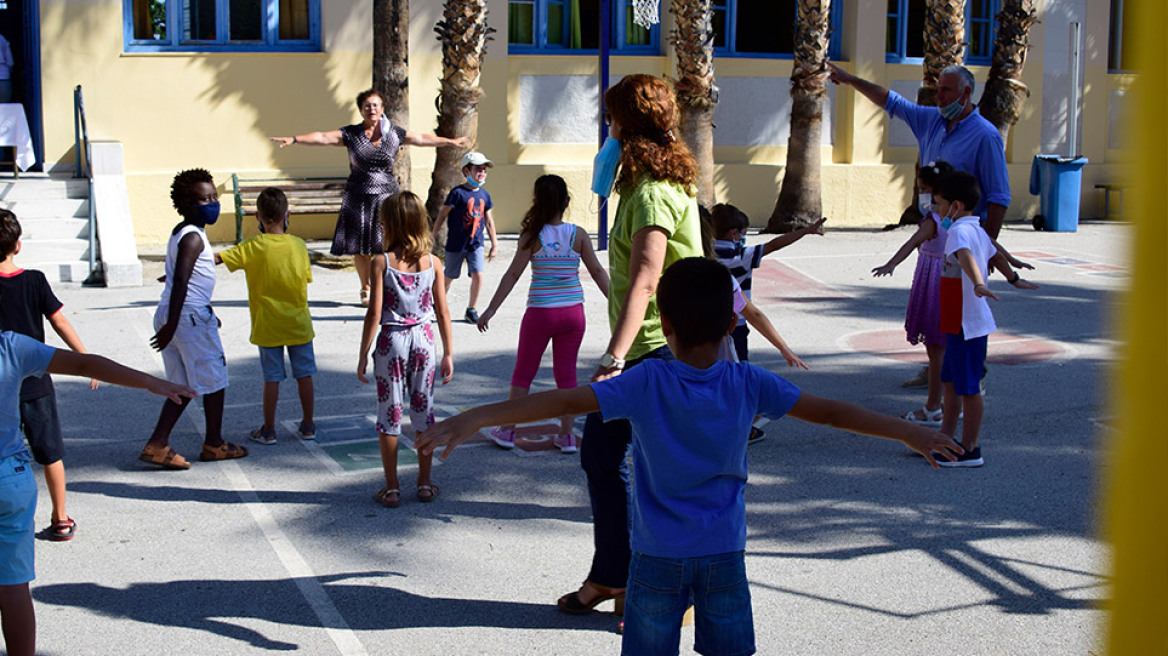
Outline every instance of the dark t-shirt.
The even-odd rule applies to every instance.
[[[63,305],[55,295],[43,273],[36,270],[21,270],[9,275],[0,274],[0,330],[8,330],[31,337],[41,342],[45,341],[44,321],[61,309]],[[52,389],[50,376],[46,374],[41,377],[31,377],[24,380],[21,391],[21,400],[26,401],[49,394]]]
[[[465,184],[452,188],[443,204],[452,207],[447,219],[447,237],[445,250],[451,252],[469,251],[482,246],[487,211],[493,207],[489,193],[482,188],[472,189]]]

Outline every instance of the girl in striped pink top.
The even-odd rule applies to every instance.
[[[576,362],[585,329],[583,293],[578,274],[581,259],[601,291],[607,298],[609,283],[608,274],[599,262],[586,231],[562,219],[570,200],[565,181],[557,175],[543,175],[534,184],[533,204],[523,219],[516,254],[486,310],[482,314],[477,324],[480,331],[486,331],[492,318],[515,285],[530,261],[532,272],[527,309],[521,324],[517,359],[508,398],[512,399],[527,395],[549,341],[553,349],[553,371],[558,389],[577,387]],[[577,439],[572,431],[575,416],[561,417],[561,429],[554,443],[564,454],[577,451]],[[492,438],[499,447],[510,449],[514,446],[514,425],[497,427],[491,431]]]

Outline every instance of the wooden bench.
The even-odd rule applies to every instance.
[[[1105,196],[1104,200],[1105,206],[1105,219],[1111,218],[1111,210],[1110,195],[1114,192],[1119,194],[1118,211],[1116,215],[1116,219],[1122,219],[1124,215],[1123,208],[1123,192],[1129,185],[1125,185],[1105,184],[1102,183],[1094,185],[1094,189],[1103,189]]]
[[[242,222],[245,214],[255,216],[257,197],[262,190],[268,187],[276,187],[284,191],[288,199],[290,214],[296,215],[311,214],[337,214],[341,206],[341,201],[346,182],[346,178],[242,178],[237,174],[232,174],[232,180],[236,222],[236,243],[242,242]]]

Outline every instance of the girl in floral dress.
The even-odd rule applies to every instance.
[[[378,397],[377,427],[386,485],[375,494],[375,501],[386,507],[395,508],[401,505],[401,493],[397,473],[397,449],[403,415],[408,409],[414,432],[426,429],[434,423],[433,390],[436,374],[440,371],[443,384],[449,382],[453,374],[450,315],[446,302],[442,268],[436,266],[431,252],[431,232],[425,207],[417,195],[401,191],[382,202],[379,213],[386,240],[386,252],[370,262],[371,293],[363,330],[357,376],[364,383],[370,350],[373,349],[374,373]],[[417,499],[423,502],[431,502],[439,495],[439,488],[430,480],[432,457],[418,454]],[[441,338],[443,354],[440,363],[437,358],[434,335],[435,321]]]

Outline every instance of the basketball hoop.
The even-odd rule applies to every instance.
[[[654,24],[659,23],[659,0],[632,0],[633,14],[633,20],[635,24],[640,26],[647,30]]]

